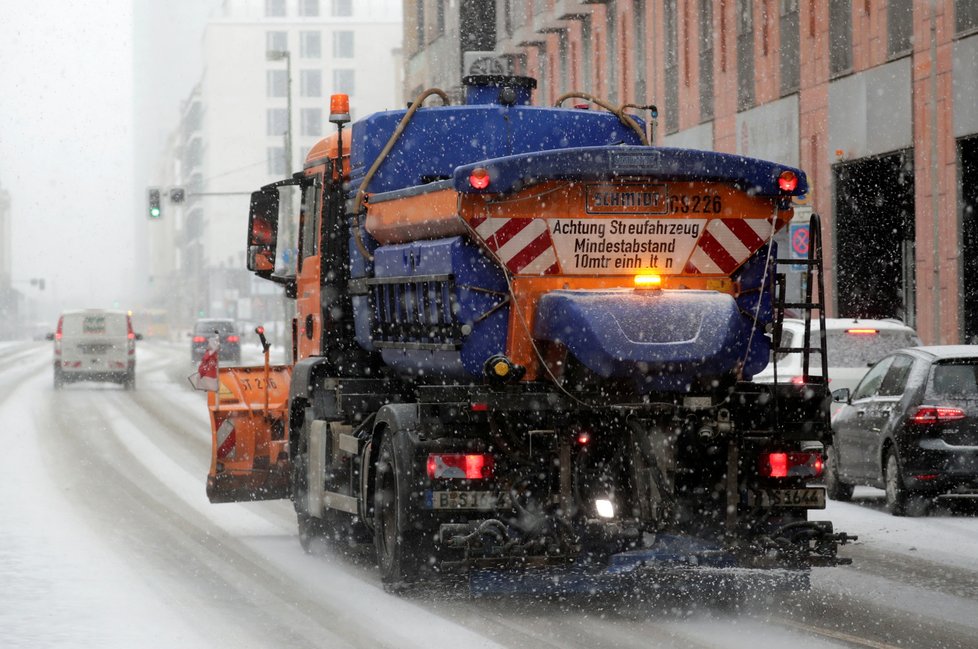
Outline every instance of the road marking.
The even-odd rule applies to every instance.
[[[812,626],[790,620],[783,618],[777,617],[771,619],[779,623],[818,635],[873,649],[905,649],[894,645],[863,638],[839,631]]]

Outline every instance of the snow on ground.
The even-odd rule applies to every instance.
[[[0,574],[4,585],[0,589],[0,645],[12,648],[80,647],[161,649],[208,647],[180,618],[170,612],[140,575],[125,567],[78,517],[58,491],[57,480],[51,479],[42,463],[35,436],[45,433],[34,428],[35,411],[45,405],[47,374],[28,381],[0,406],[0,439],[5,452],[0,455],[0,472],[3,476],[3,486],[0,490],[0,517],[3,521],[3,531],[0,535]]]
[[[869,487],[856,487],[852,504],[829,500],[825,510],[812,512],[811,518],[832,521],[836,531],[842,531],[859,536],[857,544],[888,552],[978,572],[978,516],[963,514],[955,514],[939,506],[921,517],[900,517],[891,515],[882,509],[883,492]]]

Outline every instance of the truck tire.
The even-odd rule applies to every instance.
[[[305,552],[312,553],[317,541],[325,540],[328,535],[325,521],[308,513],[307,499],[308,485],[308,448],[306,430],[307,422],[312,420],[311,412],[307,409],[305,418],[302,425],[297,451],[291,462],[292,499],[297,518],[298,535],[301,546]]]
[[[828,497],[833,500],[847,502],[851,500],[854,490],[854,485],[844,482],[839,475],[839,457],[838,450],[833,446],[828,446],[826,452],[825,483]]]
[[[403,517],[397,514],[407,506],[408,499],[404,489],[406,467],[399,466],[393,439],[394,433],[388,430],[383,433],[377,457],[374,497],[374,542],[382,581],[386,590],[390,592],[401,592],[417,580],[422,562],[420,558],[422,546],[420,533],[416,530],[403,529],[398,521]]]

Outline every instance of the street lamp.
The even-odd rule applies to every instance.
[[[278,61],[285,60],[286,64],[287,84],[286,98],[287,102],[287,127],[285,135],[285,167],[286,177],[292,177],[292,77],[291,54],[289,50],[267,50],[266,55],[266,61]],[[297,245],[293,246],[295,242],[295,237],[292,214],[292,200],[287,200],[286,205],[286,249],[289,253],[286,262],[286,275],[295,275],[294,271],[297,267]],[[291,320],[291,302],[283,293],[284,324],[281,339],[285,339],[289,330],[288,324]],[[288,341],[287,350],[292,347],[292,341]]]

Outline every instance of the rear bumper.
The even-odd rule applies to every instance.
[[[971,489],[978,492],[978,445],[952,445],[939,438],[928,438],[918,440],[904,462],[903,479],[906,486],[914,490],[939,492],[960,489]]]

